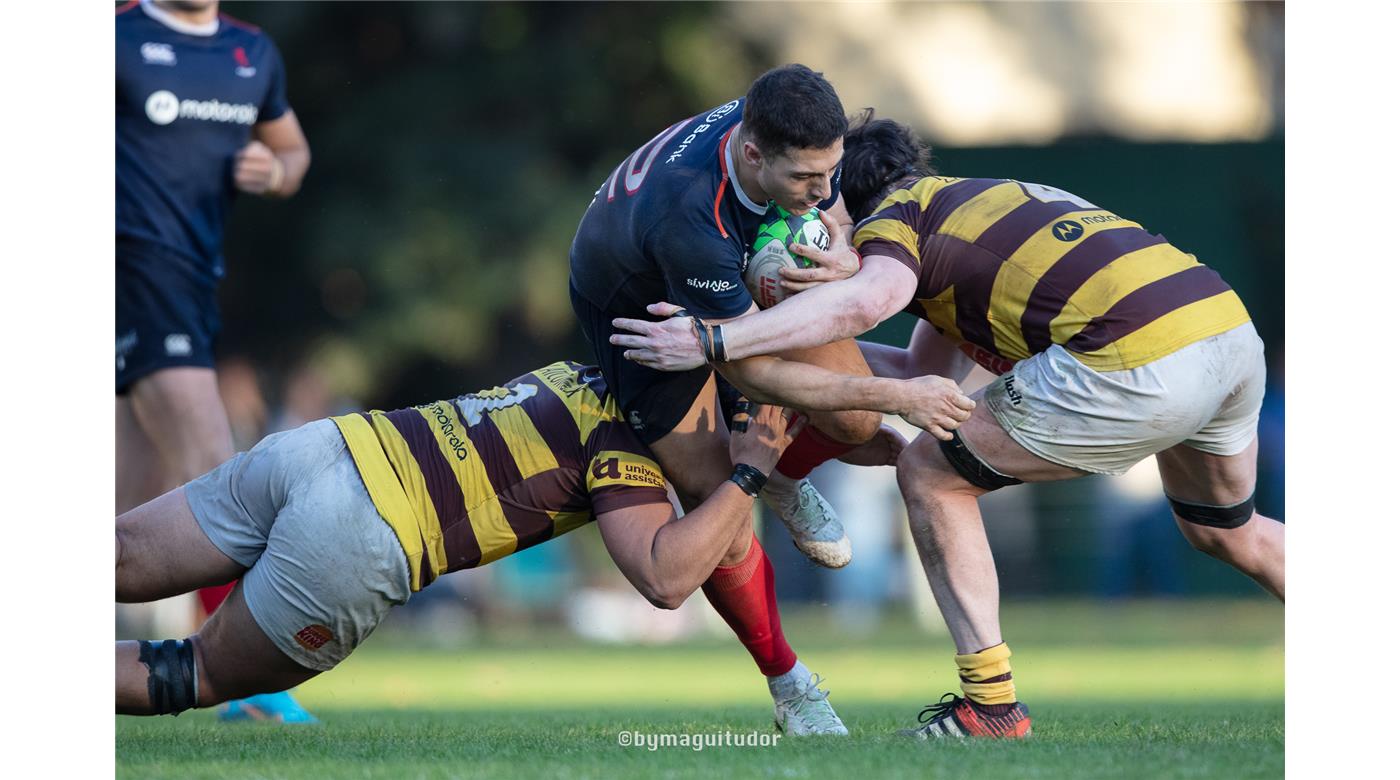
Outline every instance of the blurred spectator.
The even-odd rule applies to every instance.
[[[245,451],[254,445],[267,433],[268,409],[260,387],[256,370],[250,360],[240,355],[223,359],[218,364],[217,370],[218,390],[228,415],[230,426],[233,436],[235,451]]]
[[[1155,458],[1148,458],[1135,466],[1120,478],[1091,477],[1097,495],[1093,502],[1095,528],[1096,592],[1105,598],[1122,598],[1141,595],[1162,596],[1178,596],[1186,592],[1181,557],[1185,545],[1163,492]]]
[[[282,403],[275,417],[272,427],[273,432],[294,429],[308,422],[361,409],[354,400],[334,394],[324,374],[313,365],[303,364],[293,370],[285,382],[282,395]]]

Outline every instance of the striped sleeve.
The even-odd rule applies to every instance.
[[[644,504],[669,503],[661,471],[648,449],[622,420],[601,421],[591,437],[589,450],[591,457],[587,468],[586,487],[595,515]]]
[[[880,255],[891,257],[905,265],[918,276],[920,270],[919,243],[916,227],[921,211],[921,204],[915,200],[905,200],[889,204],[858,225],[852,242],[863,256]]]

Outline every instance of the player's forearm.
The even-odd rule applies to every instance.
[[[274,156],[281,167],[282,173],[280,181],[275,181],[264,194],[266,197],[281,198],[288,198],[298,192],[309,168],[311,157],[309,146],[278,151],[274,151]]]
[[[650,564],[652,574],[649,598],[660,607],[676,608],[709,578],[739,532],[752,520],[753,499],[734,483],[727,480],[718,487],[705,502],[682,517],[667,523],[658,530],[652,542]]]
[[[752,401],[811,411],[869,410],[893,414],[902,414],[906,407],[905,386],[897,380],[878,377],[858,377],[838,373],[810,364],[764,356],[721,365],[722,374]]]
[[[771,308],[724,324],[725,350],[730,360],[815,347],[863,334],[880,322],[882,313],[873,301],[862,300],[861,288],[853,278],[824,284],[790,298]]]

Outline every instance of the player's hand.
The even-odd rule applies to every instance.
[[[285,179],[285,170],[283,165],[270,148],[256,140],[252,140],[235,154],[233,174],[235,186],[241,191],[257,195],[278,195]]]
[[[609,340],[612,345],[626,347],[624,358],[654,369],[673,372],[689,370],[705,364],[704,354],[690,317],[672,317],[681,307],[668,303],[655,303],[647,307],[648,313],[667,318],[658,322],[618,317],[611,322],[614,328],[624,332],[611,334]]]
[[[952,431],[971,417],[972,412],[976,407],[976,403],[961,392],[957,384],[951,380],[940,376],[930,375],[902,381],[905,398],[900,416],[911,424],[924,430],[940,440],[948,441],[952,439]]]
[[[896,465],[899,456],[908,443],[900,433],[889,425],[882,424],[874,437],[865,443],[841,456],[839,460],[852,465],[861,466],[877,466]]]
[[[825,282],[842,280],[853,275],[860,269],[859,255],[849,245],[845,233],[831,215],[825,211],[818,211],[819,216],[830,237],[830,244],[825,252],[813,246],[790,244],[789,251],[810,261],[815,266],[808,268],[782,268],[778,271],[783,278],[780,282],[784,288],[793,291],[802,291]]]
[[[790,422],[782,406],[755,404],[742,399],[731,423],[730,445],[731,463],[736,465],[742,463],[752,466],[766,475],[772,471],[785,449],[807,423],[807,417],[795,414]]]

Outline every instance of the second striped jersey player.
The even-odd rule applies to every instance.
[[[117,518],[117,600],[147,601],[187,591],[211,579],[241,577],[241,584],[191,642],[118,643],[118,713],[162,714],[295,685],[340,663],[389,612],[446,572],[481,566],[595,521],[607,550],[629,581],[655,606],[675,609],[698,587],[719,604],[762,598],[759,558],[752,554],[735,566],[719,566],[737,534],[750,531],[754,498],[801,423],[789,430],[780,407],[745,410],[728,445],[733,475],[683,518],[676,518],[658,465],[621,413],[598,368],[560,361],[491,389],[403,409],[342,415],[272,436],[181,488]],[[774,699],[775,718],[788,735],[845,734],[844,726],[813,679],[799,673],[769,672],[760,661]],[[787,656],[789,668],[805,670],[785,640],[779,622],[738,620],[730,623],[750,652]]]

